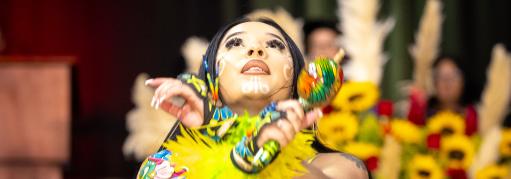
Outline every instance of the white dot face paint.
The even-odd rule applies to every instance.
[[[291,79],[292,69],[292,68],[289,64],[285,64],[283,68],[283,76],[286,81]]]
[[[265,95],[269,93],[270,91],[269,85],[265,82],[260,77],[256,76],[253,76],[247,81],[242,82],[241,87],[241,92],[245,94],[261,94]]]
[[[219,73],[218,73],[220,77],[223,73],[225,68],[225,61],[223,57],[218,60],[217,61],[217,69]]]

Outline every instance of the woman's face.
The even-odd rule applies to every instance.
[[[452,60],[442,60],[438,65],[435,71],[435,84],[436,92],[438,100],[442,103],[457,103],[461,97],[464,84],[463,79],[461,72],[456,65]]]
[[[321,56],[328,57],[333,59],[338,51],[339,47],[336,42],[337,34],[335,31],[328,28],[319,28],[311,32],[311,33],[308,39],[309,46],[309,60]]]
[[[242,100],[260,100],[275,101],[289,98],[291,89],[293,72],[292,59],[289,49],[282,34],[275,28],[267,24],[259,22],[246,22],[236,25],[227,31],[220,43],[217,55],[217,68],[218,72],[220,89],[225,103],[232,104]]]

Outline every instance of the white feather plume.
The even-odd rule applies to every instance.
[[[386,135],[385,138],[383,147],[382,147],[380,159],[378,163],[377,178],[384,177],[384,178],[393,179],[398,179],[399,177],[401,166],[402,145],[392,136],[390,135]]]
[[[199,70],[202,60],[202,57],[205,53],[207,49],[209,42],[205,39],[193,36],[188,38],[182,46],[181,48],[181,52],[185,59],[187,66],[187,72],[193,73],[197,74]]]
[[[511,83],[511,54],[507,53],[505,48],[501,43],[494,46],[492,54],[492,59],[487,74],[487,80],[485,88],[483,92],[479,110],[479,130],[483,135],[495,125],[500,125],[505,116],[508,105],[509,104]]]
[[[176,119],[167,113],[161,110],[157,110],[150,106],[151,99],[155,91],[149,87],[145,86],[144,82],[148,79],[148,74],[139,74],[136,79],[133,90],[133,101],[135,104],[135,108],[128,112],[127,117],[127,128],[130,133],[124,143],[123,150],[124,156],[129,156],[134,155],[136,160],[142,160],[151,154],[157,151],[160,145],[163,141],[171,127],[175,123]]]
[[[415,44],[410,47],[409,51],[414,60],[414,79],[415,85],[426,92],[428,94],[432,94],[433,90],[432,73],[432,65],[434,61],[438,54],[438,49],[441,39],[441,32],[442,28],[443,16],[441,11],[442,9],[442,3],[438,0],[427,0],[424,10],[423,15],[421,19],[418,31],[415,37]]]
[[[470,165],[469,172],[470,178],[475,178],[475,173],[484,167],[497,162],[497,161],[499,157],[499,145],[500,145],[502,129],[499,125],[495,125],[490,129],[489,130],[486,134],[482,135],[482,142],[478,151],[471,166]]]
[[[394,26],[395,22],[393,18],[389,18],[383,21],[377,21],[378,10],[380,5],[378,0],[337,0],[340,7],[337,13],[342,23],[339,27],[344,34],[339,38],[341,43],[351,58],[344,71],[348,79],[355,81],[371,81],[376,84],[380,84],[383,71],[383,66],[387,59],[383,51],[383,44],[386,37],[390,31]]]

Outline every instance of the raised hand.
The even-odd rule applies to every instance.
[[[178,79],[172,78],[157,78],[153,79],[150,79],[145,82],[146,85],[152,87],[156,89],[151,103],[152,106],[158,109],[160,108],[165,111],[173,115],[177,118],[187,127],[197,127],[202,125],[204,120],[204,105],[203,101],[195,92],[190,86],[186,85]],[[184,100],[184,104],[179,104],[176,100]]]
[[[281,148],[285,146],[294,139],[297,132],[312,125],[317,119],[321,118],[322,114],[321,109],[315,109],[305,113],[300,103],[296,100],[285,100],[277,103],[277,110],[287,113],[284,117],[273,122],[262,128],[257,139],[257,144],[259,147],[263,145],[268,141],[273,140],[277,141],[280,145]]]

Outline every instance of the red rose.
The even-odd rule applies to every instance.
[[[388,100],[381,100],[377,105],[377,112],[380,116],[384,116],[391,117],[393,116],[393,105],[392,101]]]
[[[467,107],[465,111],[465,126],[466,126],[465,130],[465,134],[469,136],[470,136],[477,132],[478,125],[477,112],[475,108],[471,105]]]
[[[412,92],[409,97],[410,102],[410,106],[408,114],[408,120],[413,123],[419,126],[421,126],[425,125],[425,117],[427,105],[422,93],[418,91],[412,91]]]
[[[431,149],[438,150],[440,148],[441,136],[442,135],[438,134],[434,133],[436,134],[431,134],[427,136],[427,147]]]
[[[447,175],[452,179],[468,179],[466,172],[462,169],[448,169],[447,171]]]
[[[371,157],[370,157],[364,162],[366,166],[369,171],[375,171],[378,167],[378,159],[379,161],[378,157],[374,156],[373,156]]]
[[[334,110],[332,106],[330,105],[328,105],[323,108],[322,109],[323,114],[325,115],[330,113]]]

